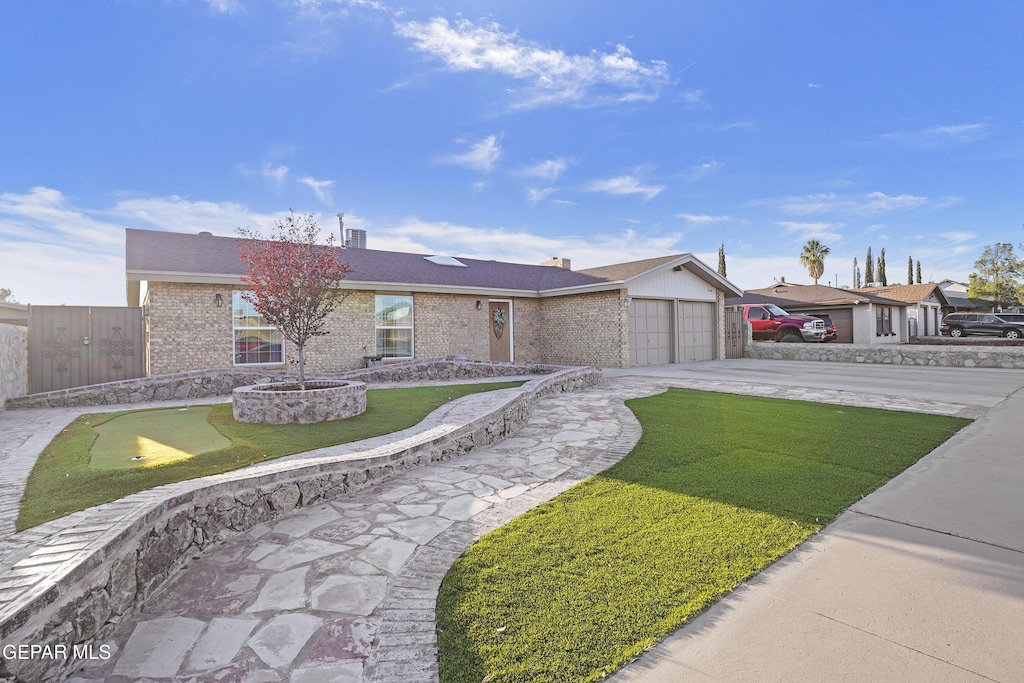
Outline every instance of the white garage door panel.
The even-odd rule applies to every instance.
[[[691,361],[712,360],[714,356],[715,323],[714,304],[707,302],[679,302],[679,323],[680,327],[678,357],[681,362]]]
[[[672,301],[641,299],[633,299],[630,309],[629,324],[630,361],[633,366],[671,363],[672,335]]]

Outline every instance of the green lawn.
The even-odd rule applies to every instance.
[[[824,526],[844,509],[919,459],[970,421],[958,418],[672,389],[658,396],[626,402],[644,426],[642,440],[623,461],[481,539],[456,562],[443,581],[436,608],[443,683],[595,681],[636,656]]]
[[[30,474],[22,500],[16,529],[22,530],[77,511],[164,484],[220,473],[272,458],[391,433],[413,426],[434,410],[450,400],[473,393],[520,386],[523,381],[367,390],[367,412],[352,418],[310,425],[259,425],[235,422],[230,403],[210,406],[204,420],[230,445],[204,452],[211,440],[206,438],[185,446],[188,440],[174,441],[172,450],[184,453],[167,455],[168,448],[161,451],[165,464],[147,467],[145,458],[129,468],[131,459],[146,442],[175,440],[167,435],[182,426],[173,417],[177,410],[157,409],[155,422],[170,424],[151,432],[145,429],[147,411],[128,411],[83,415],[73,421],[44,450]],[[139,439],[132,438],[130,427],[120,425],[111,445],[96,440],[107,422],[121,422],[124,415],[138,421]],[[202,417],[195,407],[177,414],[185,421]]]

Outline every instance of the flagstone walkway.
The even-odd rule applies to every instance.
[[[627,398],[659,393],[671,385],[855,405],[967,415],[976,409],[949,403],[795,387],[761,386],[748,383],[620,377],[584,393],[550,395],[537,403],[529,423],[512,438],[456,459],[404,473],[340,500],[308,507],[211,547],[152,596],[133,617],[113,627],[97,644],[109,647],[114,656],[80,668],[71,681],[246,681],[435,682],[438,674],[434,619],[437,590],[450,565],[474,540],[623,458],[641,436],[638,423],[622,402]]]

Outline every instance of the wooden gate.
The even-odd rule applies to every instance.
[[[122,307],[31,306],[28,311],[29,347],[29,392],[36,393],[145,376],[145,345],[143,309]]]
[[[744,351],[744,343],[745,329],[742,311],[725,311],[725,353],[727,359],[738,358],[742,358]]]

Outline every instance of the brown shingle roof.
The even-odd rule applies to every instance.
[[[686,255],[687,254],[675,254],[667,256],[660,257],[581,270],[579,272],[613,281],[622,281],[642,274]]]
[[[907,306],[904,302],[860,291],[834,288],[822,285],[780,285],[762,289],[747,290],[747,294],[760,294],[780,297],[806,304],[821,304],[826,305],[874,302],[889,305],[898,305]]]
[[[857,288],[850,291],[874,294],[887,298],[910,303],[916,303],[924,301],[935,292],[941,305],[948,305],[945,295],[936,283],[921,283],[923,284],[899,285],[892,285],[881,287]]]

